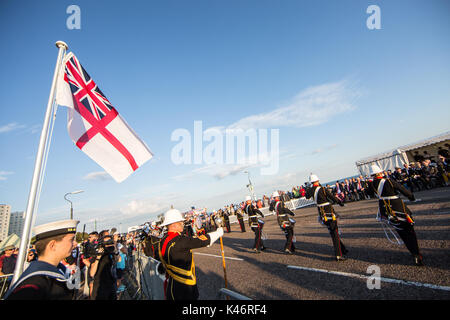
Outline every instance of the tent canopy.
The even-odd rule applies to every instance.
[[[439,147],[447,148],[449,147],[444,145],[450,143],[450,130],[448,132],[410,144],[399,147],[389,151],[385,152],[356,161],[356,166],[362,175],[369,175],[369,169],[372,164],[376,164],[383,170],[393,170],[397,167],[403,167],[404,164],[408,164],[415,161],[415,156],[419,155],[430,158],[433,160],[437,160],[437,155]]]
[[[13,233],[6,238],[0,243],[0,254],[3,250],[3,249],[10,245],[14,245],[17,249],[18,247],[19,249],[21,240],[20,239],[16,234]]]

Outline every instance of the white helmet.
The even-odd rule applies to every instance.
[[[251,199],[252,201],[251,196],[246,196],[245,201],[250,201]]]
[[[370,175],[375,175],[375,174],[383,172],[383,171],[378,165],[374,164],[375,165],[371,165],[369,171]]]
[[[278,192],[279,191],[275,191],[274,193],[273,191],[272,197],[279,197],[280,196]]]
[[[182,214],[179,210],[175,209],[171,209],[164,214],[164,222],[160,225],[161,227],[169,225],[177,222],[184,221],[184,218]]]
[[[309,182],[311,183],[319,181],[319,179],[317,175],[311,174],[309,178]]]

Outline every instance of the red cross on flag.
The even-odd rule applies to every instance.
[[[107,99],[93,80],[81,65],[74,54],[70,52],[65,57],[63,63],[63,71],[58,80],[56,99],[56,104],[68,107],[68,131],[71,138],[76,145],[108,173],[119,183],[124,180],[153,156],[147,145],[134,132]]]

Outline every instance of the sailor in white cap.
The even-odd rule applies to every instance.
[[[5,300],[71,300],[76,290],[71,290],[67,284],[66,271],[66,267],[60,262],[65,258],[70,255],[73,249],[76,230],[79,221],[73,220],[64,220],[49,223],[37,226],[33,229],[35,245],[38,258],[36,261],[32,261],[28,267],[8,291],[5,296]]]
[[[164,235],[159,243],[158,249],[161,262],[165,268],[166,274],[166,279],[164,284],[165,300],[197,300],[199,295],[196,279],[194,259],[193,258],[192,249],[210,246],[223,235],[223,228],[219,228],[215,231],[200,236],[196,238],[186,236],[182,233],[184,228],[184,218],[181,212],[176,209],[171,209],[165,213],[163,222],[161,226],[167,226],[167,233]]]
[[[290,209],[286,208],[284,202],[280,200],[280,195],[276,190],[272,195],[273,201],[271,202],[269,210],[275,212],[277,216],[277,221],[281,229],[284,233],[286,237],[286,240],[284,248],[284,252],[288,254],[294,254],[295,250],[295,246],[293,242],[295,220],[289,217],[288,215],[295,216],[295,215]]]
[[[411,201],[415,201],[414,194],[394,180],[383,176],[383,172],[378,165],[372,165],[370,168],[370,173],[373,178],[373,182],[369,183],[369,187],[374,194],[379,198],[379,209],[377,215],[377,220],[381,222],[385,222],[396,230],[407,248],[413,256],[414,262],[417,266],[423,266],[423,259],[419,249],[417,238],[414,229],[414,221],[412,218],[412,213],[403,201],[398,195],[400,193],[407,197]]]
[[[335,255],[337,261],[342,261],[346,260],[345,256],[348,252],[348,251],[342,242],[339,235],[337,218],[332,203],[337,203],[341,206],[345,206],[342,202],[328,191],[327,189],[320,185],[318,176],[312,173],[309,178],[309,182],[312,183],[312,187],[307,190],[306,194],[306,198],[313,198],[313,199],[317,206],[319,215],[320,222],[328,228],[333,244]]]
[[[262,229],[264,225],[264,221],[258,218],[258,215],[264,218],[263,213],[258,209],[254,207],[252,203],[252,199],[250,196],[246,196],[245,200],[246,202],[244,209],[245,213],[247,213],[248,217],[248,222],[250,227],[255,234],[255,238],[254,242],[253,249],[256,253],[260,253],[261,251],[266,249],[261,238],[262,233]]]

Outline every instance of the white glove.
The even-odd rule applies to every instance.
[[[209,247],[218,239],[223,236],[224,232],[222,227],[221,227],[216,230],[216,231],[208,233],[208,234],[210,237],[210,244],[207,246]]]

